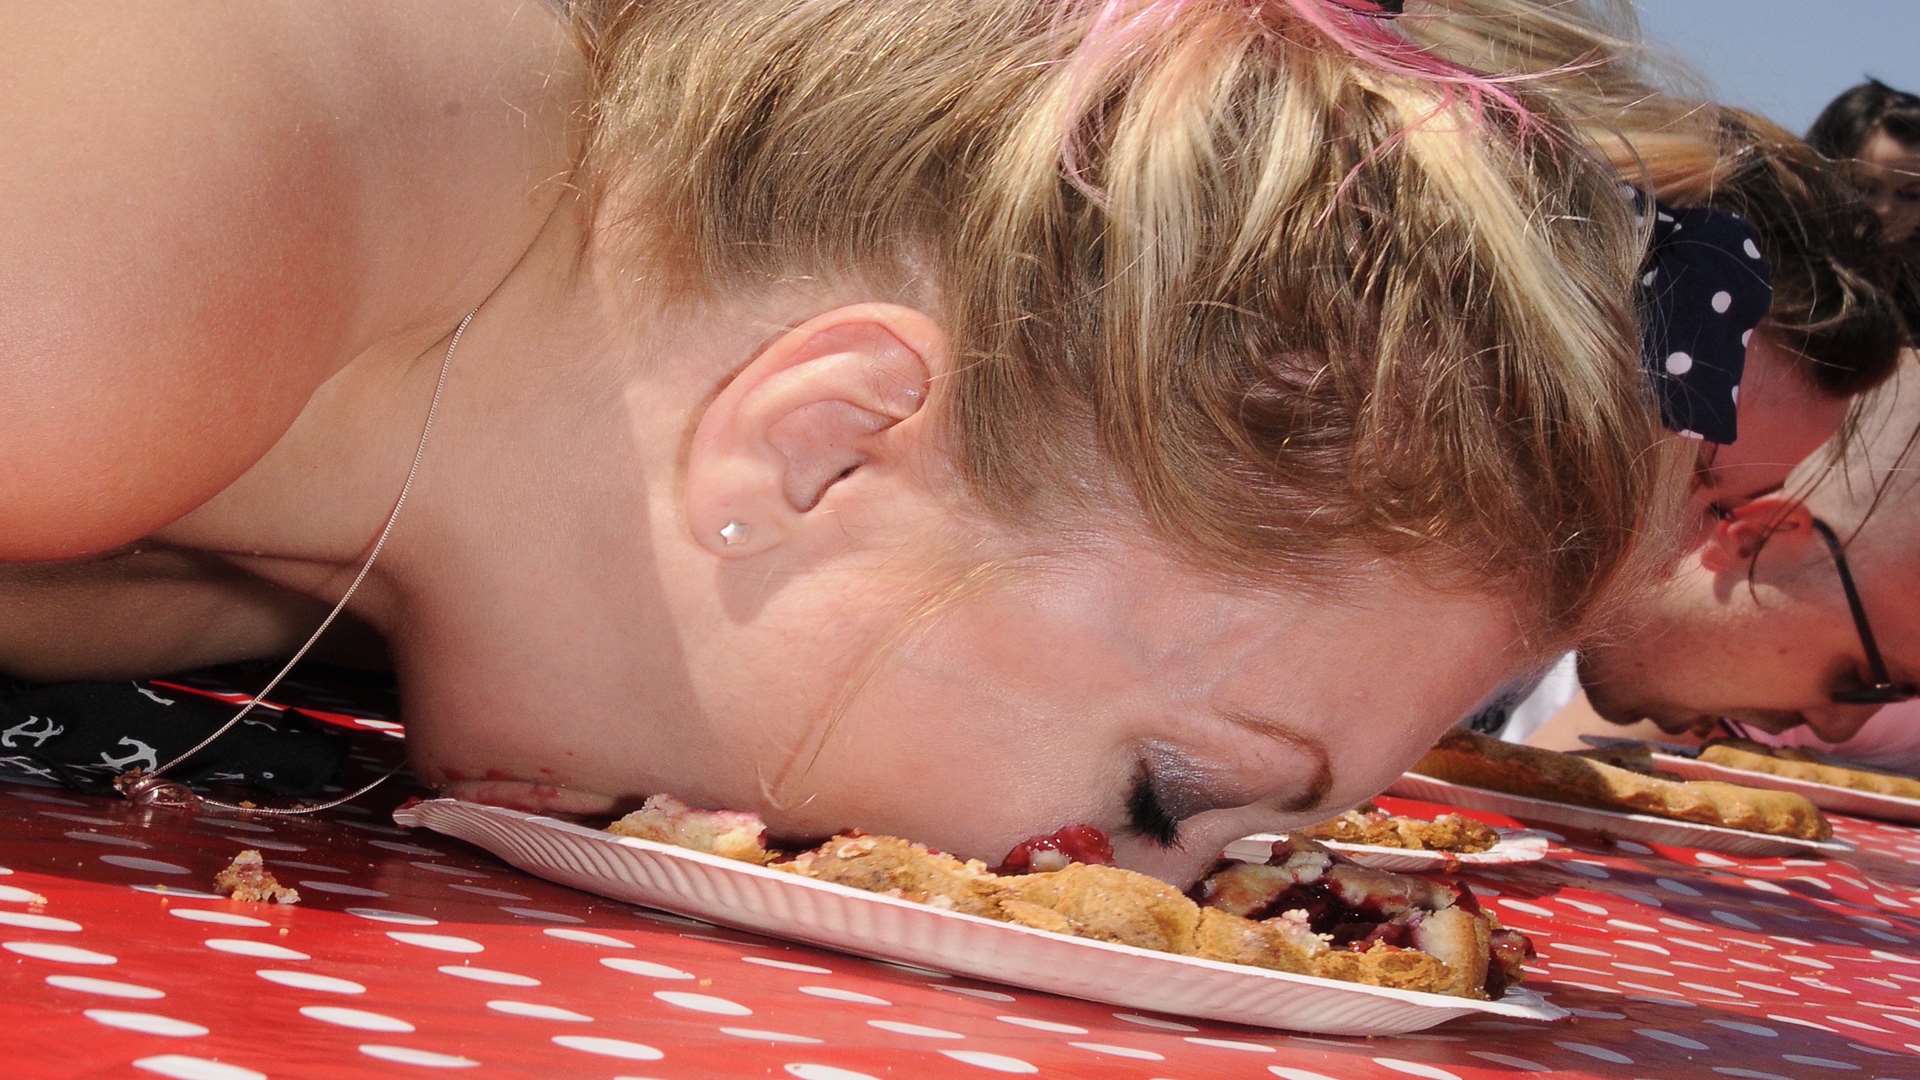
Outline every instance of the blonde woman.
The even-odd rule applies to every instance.
[[[349,611],[391,653],[419,776],[466,796],[599,814],[653,792],[755,810],[793,837],[858,824],[994,860],[1025,836],[1083,822],[1113,833],[1121,863],[1186,882],[1233,836],[1315,819],[1375,792],[1491,689],[1559,649],[1662,558],[1677,465],[1638,367],[1632,293],[1643,241],[1609,171],[1568,138],[1552,104],[1426,56],[1365,0],[968,0],[652,0],[550,9],[522,2],[313,4],[25,4],[0,16],[9,79],[0,394],[2,669],[41,683],[134,676],[296,649],[379,548]]]

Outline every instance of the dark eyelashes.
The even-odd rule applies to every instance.
[[[1145,838],[1162,848],[1178,847],[1180,822],[1165,810],[1154,790],[1151,776],[1144,766],[1137,773],[1127,799],[1128,830]]]

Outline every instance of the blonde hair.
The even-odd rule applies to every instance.
[[[628,0],[581,5],[597,82],[587,168],[600,184],[607,231],[627,239],[655,285],[697,298],[834,275],[905,286],[919,279],[954,343],[954,362],[933,393],[970,492],[987,512],[1024,521],[1133,521],[1190,564],[1232,578],[1334,584],[1355,553],[1410,559],[1433,581],[1509,594],[1530,629],[1558,638],[1620,586],[1648,576],[1676,493],[1638,361],[1632,291],[1639,235],[1607,169],[1562,134],[1553,108],[1519,85],[1472,76],[1415,49],[1357,0]]]
[[[1920,563],[1920,549],[1912,541],[1920,527],[1920,466],[1914,463],[1914,452],[1920,445],[1920,353],[1905,351],[1894,377],[1865,397],[1858,431],[1844,455],[1812,455],[1797,468],[1788,487],[1805,493],[1806,506],[1838,529],[1852,548],[1882,550],[1908,567]]]

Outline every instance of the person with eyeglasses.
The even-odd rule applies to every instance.
[[[1569,707],[1531,741],[1548,746],[1578,746],[1577,735],[1597,730],[1656,738],[1737,733],[1766,740],[1793,731],[1784,741],[1852,752],[1852,741],[1881,709],[1920,699],[1920,510],[1920,357],[1908,351],[1896,379],[1870,397],[1853,439],[1842,438],[1798,466],[1785,488],[1720,512],[1711,533],[1617,639],[1584,650],[1578,667],[1586,699]],[[1919,730],[1887,754],[1882,731],[1871,756],[1885,764],[1920,764]]]
[[[1823,520],[1809,519],[1816,534],[1833,555],[1836,575],[1846,596],[1866,664],[1864,681],[1834,690],[1833,697],[1836,703],[1879,706],[1864,723],[1832,741],[1807,724],[1774,731],[1756,730],[1738,721],[1722,717],[1719,726],[1728,735],[1765,744],[1842,755],[1849,761],[1863,766],[1920,773],[1920,685],[1894,677],[1878,644],[1850,568],[1841,538]]]
[[[1737,391],[1686,392],[1677,419],[1667,400],[1669,425],[1696,439],[1689,534],[1674,561],[1675,579],[1645,603],[1630,604],[1612,630],[1599,632],[1579,663],[1569,654],[1538,675],[1506,686],[1468,721],[1473,729],[1516,742],[1610,728],[1579,696],[1583,677],[1591,679],[1607,643],[1632,642],[1701,559],[1733,562],[1714,553],[1787,501],[1792,471],[1848,426],[1862,396],[1892,376],[1910,336],[1897,300],[1898,270],[1882,250],[1879,225],[1844,169],[1770,119],[1736,108],[1661,91],[1688,80],[1638,44],[1630,13],[1580,2],[1558,5],[1544,27],[1518,20],[1538,7],[1530,0],[1448,0],[1449,19],[1421,23],[1409,30],[1427,46],[1473,69],[1526,71],[1536,88],[1557,96],[1577,116],[1589,118],[1581,132],[1622,178],[1660,202],[1648,225],[1652,243],[1641,281],[1644,356],[1656,387],[1667,393],[1675,379],[1701,380],[1703,371],[1738,382]],[[1732,264],[1712,259],[1701,226],[1717,216],[1751,229],[1750,248],[1768,262],[1771,296],[1757,321],[1743,321],[1724,338],[1752,287]],[[1612,719],[1632,723],[1641,704],[1629,694]],[[1710,305],[1684,298],[1690,288]]]

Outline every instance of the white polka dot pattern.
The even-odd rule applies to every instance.
[[[175,1080],[267,1080],[267,1074],[239,1066],[187,1055],[165,1054],[136,1059],[132,1064],[143,1071]]]
[[[632,943],[612,936],[595,932],[561,927],[543,929],[544,934],[550,937],[579,943],[619,949],[633,949]]]
[[[169,915],[190,921],[220,925],[246,927],[266,927],[272,925],[268,921],[250,916],[224,911],[176,907],[169,910]]]
[[[485,968],[461,965],[443,965],[435,969],[442,973],[459,978],[488,984],[529,987],[541,985],[541,981],[533,977]]]
[[[1089,1033],[1086,1028],[1075,1025],[1040,1019],[1003,1015],[995,1018],[1001,1022],[1030,1029],[1060,1034],[1084,1035]]]
[[[1417,1062],[1387,1057],[1375,1057],[1374,1063],[1394,1073],[1423,1078],[1427,1080],[1462,1080],[1456,1073],[1438,1067]]]
[[[830,969],[816,965],[783,960],[769,957],[741,956],[742,962],[783,970],[818,975],[832,974]]]
[[[119,962],[116,956],[70,945],[32,941],[0,941],[0,947],[18,955],[51,962],[88,965],[111,965]]]
[[[156,873],[170,875],[184,875],[190,872],[188,868],[175,863],[142,857],[111,854],[99,856],[98,861],[111,866],[148,873]]]
[[[261,959],[280,960],[311,960],[309,955],[294,949],[268,942],[245,939],[214,938],[205,940],[204,944],[207,948],[217,951]]]
[[[585,1053],[628,1060],[643,1061],[659,1060],[664,1056],[663,1052],[649,1045],[620,1039],[587,1036],[557,1035],[551,1040],[557,1045]]]
[[[371,921],[416,926],[431,926],[438,925],[438,920],[431,917],[405,912],[365,907],[347,907],[346,913]]]
[[[624,957],[605,957],[600,960],[601,964],[617,971],[649,978],[673,980],[691,980],[695,977],[690,973],[680,969],[650,961],[631,959]]]
[[[1017,1074],[1033,1074],[1039,1071],[1036,1066],[1026,1061],[1005,1055],[980,1051],[943,1049],[939,1052],[952,1060],[995,1072]]]
[[[454,953],[472,954],[484,951],[484,947],[481,943],[468,938],[455,935],[389,931],[386,935],[395,941],[425,949]]]
[[[875,1029],[901,1035],[921,1038],[942,1039],[961,1039],[966,1037],[958,1032],[909,1023],[886,1020],[868,1020],[867,1025]]]
[[[149,1035],[188,1038],[206,1035],[209,1029],[199,1024],[152,1013],[96,1008],[83,1010],[82,1015],[100,1024]]]
[[[815,1037],[758,1029],[724,1026],[717,1029],[722,1033],[736,1038],[774,1043],[815,1044],[823,1041]]]
[[[415,1026],[407,1021],[380,1013],[360,1009],[334,1006],[311,1005],[302,1007],[298,1010],[300,1014],[316,1021],[359,1030],[392,1033],[408,1033],[415,1030]]]
[[[303,971],[276,969],[260,969],[255,971],[255,976],[275,984],[297,989],[328,993],[355,995],[366,993],[366,986],[356,981]]]
[[[745,1016],[753,1014],[751,1009],[727,999],[702,993],[663,990],[654,992],[653,997],[658,1000],[684,1009],[725,1016]]]
[[[462,1056],[406,1047],[381,1044],[362,1044],[358,1049],[365,1055],[384,1061],[427,1068],[441,1068],[460,1069],[477,1067],[479,1062]]]
[[[879,1080],[869,1074],[831,1066],[808,1063],[791,1063],[786,1065],[784,1071],[797,1080]]]
[[[24,929],[71,933],[77,932],[82,929],[81,925],[73,921],[56,917],[29,913],[0,910],[0,926]]]
[[[45,982],[49,985],[62,989],[108,997],[141,1000],[151,1000],[165,997],[165,992],[155,988],[117,981],[81,976],[55,974],[47,976]]]
[[[590,1023],[594,1018],[585,1014],[555,1006],[507,999],[497,999],[486,1002],[487,1008],[505,1015],[572,1023]]]
[[[1152,1050],[1136,1047],[1089,1041],[1073,1041],[1068,1045],[1097,1054],[1130,1059],[1154,1061],[1164,1060],[1164,1055]]]

